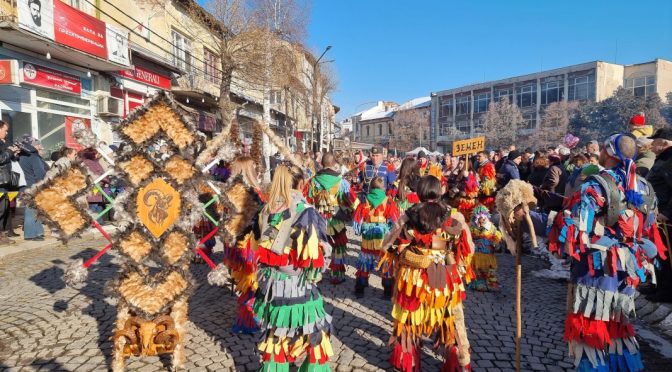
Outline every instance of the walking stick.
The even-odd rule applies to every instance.
[[[515,295],[516,309],[516,318],[515,359],[516,372],[521,372],[521,352],[522,330],[522,318],[521,297],[522,275],[522,265],[521,261],[522,247],[522,227],[520,221],[515,228],[517,228],[516,247],[516,291]]]

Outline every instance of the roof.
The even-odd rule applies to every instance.
[[[385,110],[378,105],[361,113],[360,121],[373,120],[385,118],[392,117],[394,116],[395,110],[393,109],[389,110]]]
[[[431,97],[427,96],[425,97],[421,97],[415,98],[404,103],[397,108],[396,109],[397,111],[401,110],[418,109],[416,108],[429,107],[431,104]]]

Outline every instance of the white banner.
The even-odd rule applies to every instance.
[[[18,22],[20,27],[29,31],[45,37],[54,40],[54,24],[53,15],[54,13],[53,0],[18,0]]]
[[[113,62],[121,64],[126,66],[130,66],[129,49],[128,41],[129,33],[116,28],[108,24],[106,25],[107,43],[107,49],[108,59]]]

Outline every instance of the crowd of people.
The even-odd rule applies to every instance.
[[[229,163],[219,163],[210,170],[215,180],[241,179],[258,208],[249,229],[225,244],[223,260],[236,284],[239,309],[233,332],[260,333],[259,349],[265,370],[284,370],[305,355],[301,370],[326,371],[333,351],[329,340],[333,325],[318,285],[324,272],[332,285],[344,284],[348,265],[355,269],[354,296],[364,297],[371,275],[379,275],[394,323],[390,338],[390,362],[397,371],[419,371],[423,338],[430,337],[443,349],[444,371],[470,370],[470,347],[463,305],[467,291],[499,291],[496,253],[501,249],[504,231],[499,226],[494,197],[514,179],[531,183],[539,204],[530,214],[538,235],[547,237],[548,251],[567,260],[571,270],[565,336],[578,371],[638,371],[644,369],[631,320],[634,315],[634,294],[638,289],[654,301],[672,301],[672,278],[668,256],[672,194],[672,127],[653,131],[639,114],[629,122],[629,131],[580,145],[578,138],[568,135],[558,147],[490,149],[465,157],[427,155],[423,152],[399,158],[375,145],[366,154],[298,153],[289,158],[273,156],[270,163],[271,185],[262,185],[256,159],[242,154]],[[12,187],[11,162],[18,161],[29,185],[39,181],[49,167],[41,157],[39,141],[26,136],[18,146],[5,143],[8,124],[0,122],[0,193]],[[96,176],[105,174],[94,150],[62,149],[60,156],[79,160]],[[362,237],[356,260],[348,260],[346,227]],[[42,237],[34,211],[26,211],[25,235]],[[0,199],[1,244],[8,241],[6,222],[7,198]],[[205,217],[193,230],[199,237],[207,234],[213,227]],[[210,254],[215,244],[214,238],[198,247]],[[517,207],[516,218],[521,219],[523,206]],[[201,195],[205,204],[210,195]],[[157,157],[166,156],[159,148]]]

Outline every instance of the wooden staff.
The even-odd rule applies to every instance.
[[[515,357],[516,371],[521,372],[521,354],[522,332],[522,306],[521,302],[522,292],[522,226],[521,222],[517,222],[516,257],[516,338],[516,355]],[[533,247],[537,248],[536,232],[529,213],[529,206],[523,203],[522,207],[524,211],[525,218]]]

